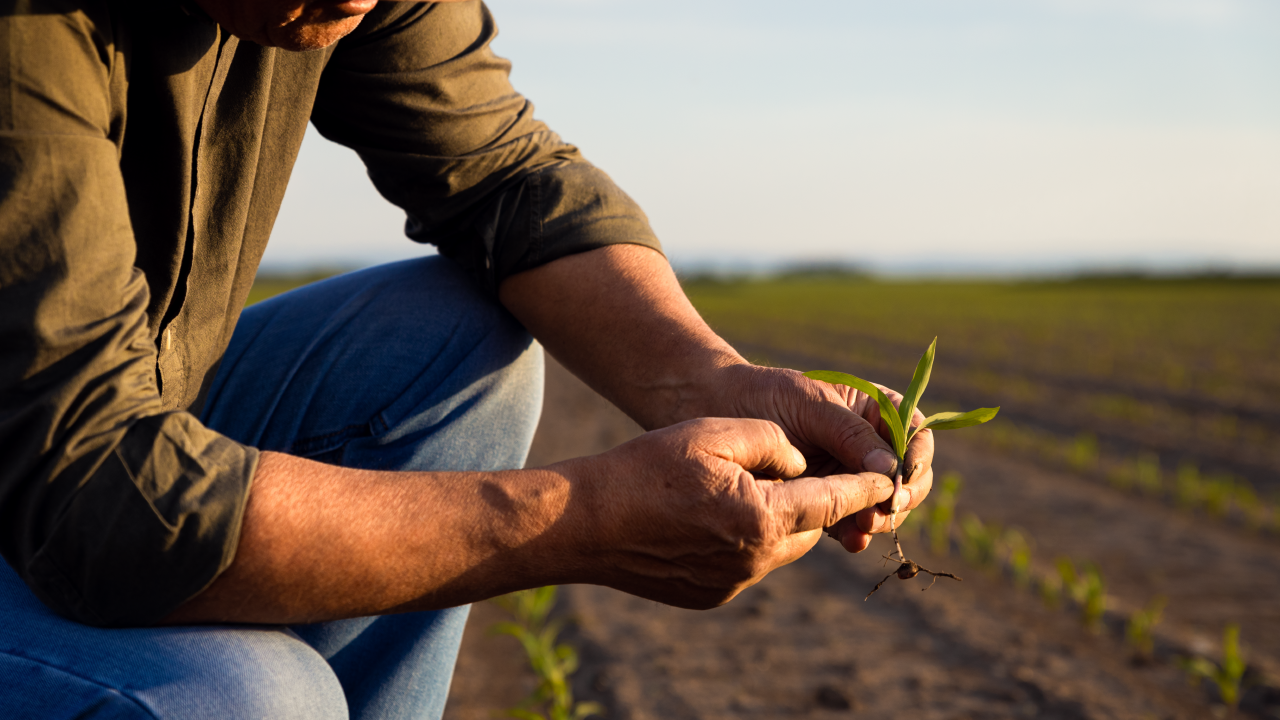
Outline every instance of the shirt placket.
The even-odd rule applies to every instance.
[[[217,27],[217,47],[214,65],[202,105],[200,119],[195,130],[191,168],[191,188],[186,237],[180,274],[176,281],[181,291],[176,293],[161,331],[158,347],[158,371],[166,405],[184,404],[190,390],[192,359],[189,345],[183,341],[187,318],[184,312],[194,276],[198,276],[201,270],[197,255],[205,231],[208,193],[208,183],[201,178],[206,172],[202,162],[208,154],[206,140],[210,135],[209,124],[215,121],[214,107],[227,77],[234,46],[222,28]]]

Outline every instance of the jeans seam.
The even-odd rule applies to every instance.
[[[80,674],[42,659],[31,657],[13,649],[0,649],[0,654],[24,660],[54,670],[110,692],[134,705],[152,718],[160,720],[159,716],[137,698],[124,692],[120,689]]]

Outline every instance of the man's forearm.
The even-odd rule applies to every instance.
[[[341,468],[277,453],[264,453],[248,502],[235,561],[210,587],[166,618],[165,623],[221,622],[300,623],[393,612],[455,606],[526,587],[572,580],[575,570],[564,549],[582,546],[585,541],[566,518],[571,482],[553,469],[495,472],[408,473]]]
[[[339,468],[276,453],[265,453],[251,490],[234,563],[207,589],[167,618],[166,622],[240,622],[293,623],[458,605],[521,588],[584,579],[572,559],[589,552],[591,528],[573,518],[593,517],[580,491],[575,497],[577,512],[568,511],[572,482],[555,468],[491,473],[396,473]],[[658,427],[710,413],[714,399],[708,389],[716,370],[745,361],[706,326],[685,298],[664,257],[642,246],[618,246],[571,256],[508,279],[501,289],[503,302],[560,359],[648,427]]]
[[[509,278],[500,286],[500,300],[557,359],[648,430],[693,418],[728,414],[719,404],[715,387],[722,369],[747,362],[707,326],[683,293],[667,260],[653,249],[636,245],[617,245],[573,255]]]

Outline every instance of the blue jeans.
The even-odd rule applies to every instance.
[[[335,277],[247,308],[210,392],[202,420],[240,442],[351,467],[402,470],[495,470],[522,467],[540,413],[543,359],[539,346],[505,310],[480,294],[450,261],[432,256]],[[442,714],[468,607],[299,626],[215,626],[112,630],[82,626],[50,613],[30,592],[8,565],[0,562],[0,718],[143,718],[220,719],[439,718]]]

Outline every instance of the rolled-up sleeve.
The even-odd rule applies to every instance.
[[[490,45],[498,30],[482,2],[439,4],[387,3],[375,10],[353,34],[339,43],[325,70],[311,118],[324,136],[358,151],[380,193],[407,212],[406,232],[413,240],[434,244],[493,293],[504,278],[571,254],[622,242],[662,249],[640,207],[604,173],[534,117],[532,104],[513,89],[508,80],[510,64],[492,53]]]
[[[258,452],[205,429],[191,414],[164,410],[156,383],[156,348],[147,321],[148,286],[134,263],[135,245],[114,135],[120,126],[109,87],[116,72],[110,18],[88,9],[30,2],[0,17],[0,439],[0,553],[49,607],[80,622],[108,626],[145,624],[157,620],[208,585],[231,561]]]

